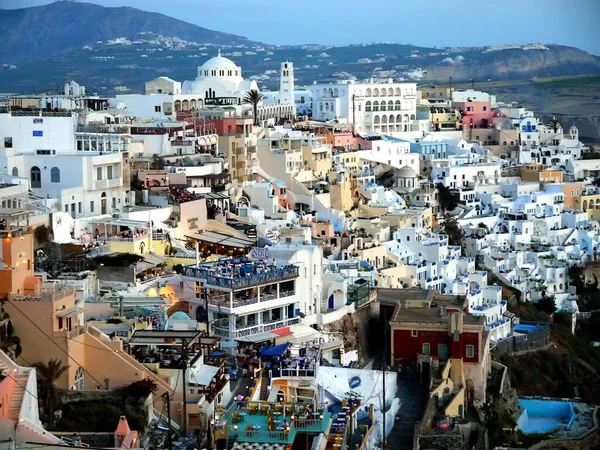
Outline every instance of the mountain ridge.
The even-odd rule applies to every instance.
[[[352,44],[345,47],[313,44],[276,46],[253,41],[244,37],[203,28],[159,13],[147,12],[129,7],[106,7],[90,3],[58,2],[41,6],[11,10],[0,10],[0,27],[4,32],[0,37],[0,92],[40,92],[59,88],[73,78],[91,90],[105,93],[142,91],[145,82],[158,76],[166,75],[181,81],[193,78],[199,65],[222,49],[222,53],[243,68],[245,77],[254,77],[262,88],[277,88],[279,63],[288,60],[294,63],[298,85],[352,78],[363,79],[373,77],[417,80],[425,82],[447,82],[451,76],[455,81],[475,79],[479,81],[527,79],[571,75],[600,75],[600,58],[573,47],[537,44],[490,47],[434,48],[405,44]]]

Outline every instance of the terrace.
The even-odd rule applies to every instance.
[[[248,258],[234,258],[211,263],[204,263],[197,266],[192,265],[184,267],[182,274],[187,277],[195,278],[204,281],[207,286],[223,290],[231,290],[235,291],[274,283],[278,283],[298,278],[299,274],[299,269],[297,266],[289,265],[278,267],[274,264],[269,264],[266,262],[258,262],[252,261]]]
[[[331,414],[327,411],[326,404],[321,404],[313,408],[313,405],[305,404],[254,402],[250,401],[234,403],[217,425],[227,428],[235,441],[257,443],[293,443],[297,433],[317,433],[327,432],[331,423]]]

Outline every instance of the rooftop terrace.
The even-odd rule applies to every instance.
[[[202,280],[206,283],[207,287],[219,288],[229,290],[238,290],[273,283],[296,279],[299,275],[299,267],[291,265],[279,266],[261,261],[253,261],[245,257],[240,258],[234,258],[207,263],[202,263],[197,266],[193,265],[185,266],[182,273],[185,276]]]

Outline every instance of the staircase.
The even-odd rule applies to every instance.
[[[267,401],[269,392],[268,391],[269,383],[267,378],[263,377],[261,381],[260,397],[258,398],[262,401]]]
[[[25,392],[25,388],[28,378],[28,374],[20,374],[9,369],[4,361],[0,360],[0,373],[7,377],[15,379],[15,383],[11,398],[11,402],[9,408],[8,419],[18,422],[22,403]]]

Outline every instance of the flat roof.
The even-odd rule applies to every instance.
[[[186,235],[186,237],[197,240],[211,243],[221,245],[233,247],[252,247],[256,245],[256,241],[249,239],[251,238],[245,239],[213,231],[208,231],[206,230],[201,233],[195,233]]]
[[[131,344],[164,345],[180,345],[183,341],[187,341],[187,344],[195,343],[199,340],[202,333],[201,331],[191,330],[136,330],[132,335],[130,341]],[[167,340],[180,340],[174,344]]]

